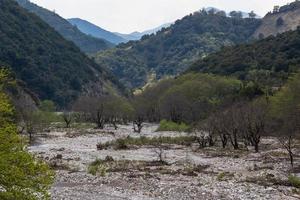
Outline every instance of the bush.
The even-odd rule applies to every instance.
[[[106,149],[109,147],[113,147],[118,150],[127,149],[131,146],[144,146],[146,145],[155,146],[163,144],[173,144],[190,146],[192,143],[196,142],[196,137],[187,136],[173,137],[156,137],[150,138],[142,136],[143,137],[135,138],[129,137],[122,139],[118,139],[114,141],[105,143],[101,143],[97,144],[97,149],[100,150]]]
[[[179,124],[171,121],[163,120],[160,123],[160,125],[158,129],[156,130],[159,131],[170,131],[185,132],[189,132],[190,130],[190,126],[188,126],[188,125],[184,123],[181,123]]]
[[[290,183],[293,187],[300,188],[300,178],[296,176],[292,175],[291,174],[288,178],[288,179]]]
[[[102,160],[96,159],[98,160],[96,160],[89,165],[88,170],[89,173],[95,176],[98,174],[103,177],[105,176],[107,172],[107,168],[105,164]]]

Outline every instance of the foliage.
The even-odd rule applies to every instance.
[[[194,73],[190,73],[178,77],[174,79],[167,79],[159,82],[155,85],[145,89],[143,93],[138,95],[138,98],[144,99],[143,107],[145,107],[143,112],[149,121],[160,121],[160,119],[164,119],[178,123],[184,122],[189,124],[206,118],[210,112],[229,101],[233,100],[239,93],[241,86],[241,82],[236,79],[206,74]]]
[[[87,35],[83,33],[75,26],[71,24],[66,20],[61,17],[54,12],[52,12],[33,3],[27,0],[16,0],[21,6],[40,17],[41,19],[47,23],[63,36],[66,39],[73,42],[76,45],[84,52],[89,53],[93,53],[113,47],[113,44],[105,40],[93,37],[89,35]]]
[[[217,14],[210,14],[203,10],[190,15],[176,21],[171,27],[163,29],[155,34],[145,36],[139,41],[132,41],[128,43],[120,45],[113,49],[99,53],[95,55],[96,62],[111,69],[118,78],[130,88],[138,87],[144,85],[148,74],[153,71],[157,74],[158,78],[168,75],[175,75],[183,71],[200,57],[204,57],[208,54],[217,51],[222,47],[247,42],[260,23],[260,19],[249,18],[245,19],[241,18],[231,18]]]
[[[223,75],[232,75],[242,80],[252,81],[264,86],[274,87],[278,87],[282,86],[284,82],[290,74],[298,70],[300,61],[300,39],[299,41],[300,33],[300,28],[295,31],[291,31],[278,35],[277,37],[271,36],[265,39],[249,44],[240,45],[233,47],[228,47],[224,48],[219,52],[210,55],[203,59],[201,58],[191,66],[190,71],[206,72]]]
[[[288,179],[291,185],[297,188],[300,188],[300,178],[296,176],[290,175],[289,175]]]
[[[190,126],[189,126],[186,124],[182,122],[179,124],[171,121],[163,120],[160,122],[159,129],[158,127],[157,131],[173,131],[182,132],[186,132],[190,131]]]
[[[103,177],[105,176],[107,172],[107,168],[102,160],[97,159],[89,165],[88,170],[89,173],[95,176],[98,174]]]
[[[11,71],[15,73],[17,79],[24,81],[27,88],[38,95],[42,99],[46,99],[54,101],[59,106],[63,106],[67,105],[79,95],[84,88],[88,90],[87,85],[92,85],[96,82],[100,85],[109,80],[114,83],[118,82],[102,68],[96,64],[82,53],[73,43],[63,39],[61,35],[35,15],[28,12],[17,4],[15,1],[8,0],[4,0],[0,2],[0,34],[1,39],[0,48],[0,64],[11,68]]]
[[[131,146],[141,146],[150,145],[155,146],[163,144],[172,144],[183,145],[187,145],[187,146],[194,142],[196,142],[196,138],[194,137],[189,136],[171,137],[156,137],[150,138],[142,136],[143,137],[135,138],[129,137],[122,139],[118,139],[114,141],[101,144],[101,147],[104,149],[109,147],[113,147],[116,149],[127,149]]]
[[[17,129],[14,123],[15,115],[14,109],[10,102],[9,98],[5,95],[2,88],[6,81],[5,81],[8,76],[3,69],[0,73],[0,142],[0,199],[15,200],[26,200],[45,199],[49,199],[48,189],[53,179],[53,175],[46,164],[34,158],[34,157],[24,150],[24,145],[22,139],[17,134]]]
[[[56,107],[53,101],[47,100],[45,100],[41,102],[39,106],[39,108],[41,111],[48,112],[54,112],[56,109]]]

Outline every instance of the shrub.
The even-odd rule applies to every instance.
[[[97,159],[89,165],[88,169],[88,173],[89,173],[95,176],[98,174],[101,176],[105,176],[107,172],[107,168],[105,164],[102,160]]]
[[[293,187],[300,188],[300,178],[296,176],[292,175],[291,174],[288,178],[288,179],[290,183]]]
[[[190,131],[190,126],[186,125],[188,124],[183,123],[183,122],[179,124],[171,121],[163,120],[160,123],[160,125],[158,129],[156,130],[159,131],[173,131],[182,132],[186,132]]]
[[[143,146],[148,145],[155,146],[163,144],[173,144],[190,146],[192,143],[196,142],[196,137],[187,136],[173,137],[158,137],[150,138],[142,136],[143,137],[135,138],[129,137],[122,139],[118,139],[114,141],[105,143],[103,144],[101,143],[97,144],[97,150],[101,150],[105,149],[109,147],[113,147],[116,149],[127,149],[131,146]]]

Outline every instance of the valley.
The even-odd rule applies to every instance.
[[[300,8],[299,0],[271,8],[273,1],[260,6],[244,4],[244,0],[228,3],[232,7],[216,8],[201,1],[201,7],[173,0],[167,4],[151,2],[151,6],[142,1],[136,4],[116,0],[92,2],[79,1],[0,0],[0,200],[191,200],[293,200],[300,199]],[[100,27],[101,23],[107,27],[118,27],[110,30]],[[242,8],[250,12],[233,10]],[[191,14],[185,12],[193,7]],[[147,30],[140,28],[153,26]],[[127,34],[121,34],[130,28]]]

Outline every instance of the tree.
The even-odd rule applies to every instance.
[[[231,11],[229,14],[229,16],[233,18],[240,19],[243,17],[242,12],[238,11],[240,12],[235,11]]]
[[[48,112],[55,112],[56,108],[55,103],[53,101],[49,100],[45,100],[41,102],[39,106],[39,108],[41,111]]]
[[[104,108],[105,100],[106,97],[92,97],[85,96],[81,97],[75,102],[73,106],[73,110],[76,112],[78,112],[84,117],[86,121],[88,121],[92,122],[96,124],[96,128],[101,129],[103,129],[105,124]]]
[[[71,127],[71,123],[72,123],[75,117],[75,114],[71,112],[67,111],[63,111],[62,116],[62,118],[66,125],[66,128],[70,128]]]
[[[283,21],[282,17],[279,17],[276,21],[276,26],[279,27],[283,25],[284,25],[284,19]]]
[[[143,129],[143,124],[146,120],[146,116],[147,106],[148,101],[144,97],[140,95],[136,95],[133,99],[132,101],[132,105],[134,110],[133,119],[133,128],[134,132],[139,133],[141,133],[142,127]]]
[[[53,180],[53,174],[45,163],[35,159],[34,157],[24,150],[25,148],[24,143],[21,138],[17,134],[17,129],[15,124],[15,110],[8,97],[4,92],[8,82],[10,82],[10,76],[7,70],[0,69],[0,142],[0,195],[0,199],[13,200],[28,200],[49,199],[49,195],[48,191]]]
[[[256,13],[253,12],[255,11],[251,11],[249,14],[250,19],[251,18],[255,18],[257,16]]]
[[[295,139],[299,139],[300,135],[300,77],[300,73],[297,73],[290,78],[287,83],[275,96],[271,98],[271,104],[272,108],[271,112],[273,117],[277,122],[277,126],[275,128],[278,138],[280,142],[287,151],[289,155],[291,164],[293,167],[294,160],[294,156],[293,149],[295,144],[294,143]]]
[[[267,115],[267,111],[268,105],[266,104],[268,103],[263,100],[256,100],[256,101],[252,103],[245,103],[241,109],[241,114],[242,124],[241,128],[243,129],[242,132],[244,133],[244,137],[246,141],[248,141],[251,145],[255,147],[255,152],[259,152],[259,145],[261,138],[261,137],[265,132],[266,123]]]
[[[273,13],[278,13],[280,8],[280,6],[274,6],[273,11]]]

